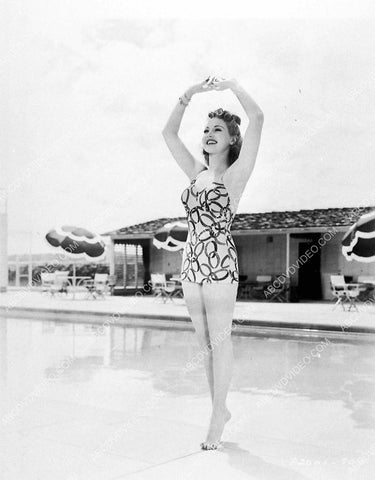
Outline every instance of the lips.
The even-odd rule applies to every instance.
[[[218,143],[214,140],[208,140],[206,143],[207,145],[212,144],[216,144]]]

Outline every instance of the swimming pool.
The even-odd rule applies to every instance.
[[[210,413],[209,392],[202,361],[205,352],[200,351],[192,329],[155,328],[111,325],[101,328],[98,324],[29,319],[0,317],[0,391],[1,413],[0,434],[2,457],[0,463],[4,479],[30,479],[127,478],[155,478],[159,474],[167,478],[185,471],[183,478],[195,478],[215,455],[209,471],[241,478],[325,478],[329,479],[370,478],[375,458],[375,348],[373,342],[344,334],[298,339],[279,337],[232,335],[235,358],[235,367],[228,398],[232,418],[223,434],[224,451],[204,452],[199,449],[199,443],[205,435]]]

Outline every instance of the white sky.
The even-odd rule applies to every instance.
[[[33,252],[51,251],[44,241],[44,234],[56,224],[77,224],[98,233],[161,217],[185,215],[179,196],[189,180],[175,162],[163,141],[161,131],[179,96],[191,85],[213,73],[228,78],[235,77],[250,93],[266,114],[257,163],[239,206],[238,213],[368,205],[375,205],[374,121],[375,107],[375,20],[370,2],[260,2],[188,2],[177,11],[176,2],[72,1],[34,0],[30,3],[10,2],[5,17],[9,44],[3,44],[8,55],[9,92],[2,88],[2,106],[8,101],[9,111],[2,118],[8,142],[0,146],[3,165],[1,180],[8,189],[9,253],[27,252],[31,237]],[[207,112],[220,106],[236,113],[243,119],[242,130],[247,124],[245,113],[231,91],[195,95],[186,111],[180,134],[188,148],[201,160],[200,143]]]

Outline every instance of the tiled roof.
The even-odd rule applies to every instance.
[[[373,210],[375,210],[375,206],[371,207],[353,207],[303,210],[293,211],[276,211],[257,213],[239,213],[235,217],[231,228],[232,232],[237,231],[243,231],[294,228],[349,226],[353,224],[360,216]],[[102,235],[148,234],[152,235],[166,223],[179,220],[185,221],[187,217],[167,217],[129,226],[116,230],[104,233]]]

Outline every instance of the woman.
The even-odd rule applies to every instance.
[[[185,301],[201,348],[209,351],[204,357],[212,404],[212,412],[206,440],[200,444],[202,449],[214,449],[218,447],[225,423],[232,417],[225,402],[233,370],[233,354],[231,336],[231,327],[238,286],[238,269],[237,252],[230,233],[230,228],[242,194],[255,164],[263,123],[263,111],[235,79],[227,80],[212,76],[206,80],[187,89],[175,106],[163,130],[163,136],[172,155],[191,181],[190,186],[183,191],[181,199],[187,214],[189,231],[183,254],[181,276]],[[239,127],[241,119],[222,108],[209,113],[202,140],[203,152],[207,166],[194,158],[179,137],[178,133],[184,112],[193,95],[213,90],[224,90],[230,88],[237,97],[249,119],[249,124],[242,139]]]

